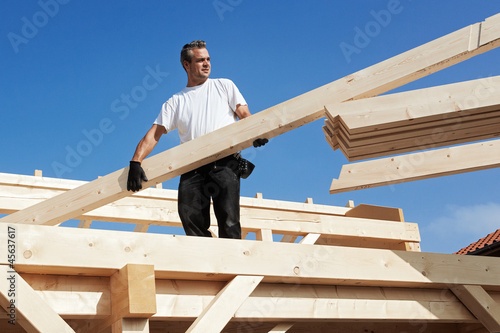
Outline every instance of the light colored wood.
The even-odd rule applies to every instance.
[[[273,234],[272,230],[268,229],[260,229],[255,232],[256,236],[256,240],[261,241],[265,241],[272,242],[273,240]]]
[[[235,312],[248,297],[263,279],[263,276],[237,276],[227,284],[214,298],[189,328],[186,332],[191,333],[214,333],[221,332],[224,327],[234,315]]]
[[[112,333],[150,333],[149,324],[149,319],[145,318],[123,318],[115,322],[112,326]]]
[[[153,265],[128,264],[110,277],[110,281],[112,297],[112,308],[113,316],[120,318],[148,318],[156,313],[156,305],[155,274]]]
[[[4,318],[5,321],[12,320],[16,324],[22,326],[25,331],[29,333],[35,332],[46,333],[61,332],[74,333],[73,329],[51,308],[44,301],[19,274],[7,265],[0,265],[0,273],[2,277],[0,280],[0,305],[6,312],[13,315],[13,317]],[[8,307],[14,307],[12,310]],[[8,244],[6,242],[1,244]]]
[[[109,277],[85,277],[79,276],[45,275],[22,274],[23,278],[43,300],[51,308],[60,315],[63,319],[103,319],[111,315],[111,295],[109,281]]]
[[[407,320],[439,322],[452,322],[469,323],[476,322],[475,318],[467,309],[449,290],[443,289],[372,288],[351,286],[320,286],[288,284],[264,284],[259,285],[251,295],[236,311],[235,319],[244,320],[277,321],[304,320],[327,320],[336,321],[345,320],[396,321]],[[158,284],[161,291],[158,296],[159,308],[154,320],[162,320],[173,318],[180,320],[188,320],[196,317],[202,312],[204,307],[214,298],[217,291],[218,283],[212,282],[171,281],[159,280]],[[192,295],[197,295],[198,300]]]
[[[283,235],[282,239],[279,241],[281,242],[294,243],[297,238],[297,236],[291,235]]]
[[[453,292],[479,321],[487,328],[489,332],[500,332],[500,303],[496,302],[484,289],[483,287],[475,285],[458,285],[451,288]]]
[[[322,117],[324,113],[324,105],[375,96],[492,49],[498,46],[500,34],[494,23],[499,19],[497,15],[488,19],[484,24],[487,35],[487,42],[481,39],[478,48],[470,50],[471,27],[466,27],[440,38],[365,69],[260,112],[233,124],[144,160],[142,164],[150,180],[142,185],[145,189],[222,157],[251,146],[254,139],[261,137],[271,138],[281,134]],[[130,195],[126,189],[127,167],[71,191],[2,218],[1,222],[55,225],[69,219]],[[484,32],[482,27],[478,33]]]
[[[396,225],[386,221],[352,218],[343,216],[351,208],[271,200],[259,200],[251,198],[241,198],[241,220],[243,232],[257,232],[261,229],[270,229],[276,234],[283,234],[292,237],[303,236],[309,233],[321,233],[323,237],[355,241],[356,237],[368,237],[374,240],[378,239],[380,243],[398,243],[402,240],[414,242],[418,242],[420,238],[417,225],[413,223],[405,225]],[[136,223],[146,225],[151,224],[180,227],[181,223],[177,211],[176,191],[151,189],[140,193],[148,193],[148,197],[131,196],[88,213],[81,217],[86,220]],[[49,188],[53,186],[62,187],[62,180],[58,182],[53,178],[46,181],[34,182],[31,176],[23,176],[7,174],[0,174],[0,213],[7,213],[27,206],[34,201],[40,201],[45,198],[57,195],[62,192]]]
[[[295,324],[291,323],[281,323],[283,324],[279,324],[273,328],[273,329],[268,332],[270,333],[272,332],[277,333],[285,333]]]
[[[79,221],[78,228],[90,228],[92,221],[93,220],[86,219],[82,219]]]
[[[462,173],[493,168],[500,166],[500,140],[494,140],[471,144],[392,157],[349,164],[342,167],[339,179],[333,179],[330,189],[330,194],[406,182]]]
[[[302,244],[315,244],[318,239],[319,239],[321,235],[319,234],[309,233],[301,239],[299,243]]]
[[[403,126],[414,129],[420,127],[429,122],[440,122],[470,114],[476,111],[484,112],[485,108],[497,108],[500,103],[500,97],[495,92],[500,89],[500,76],[495,76],[475,80],[391,94],[326,106],[327,113],[330,108],[334,114],[342,114],[338,119],[346,128],[351,138],[359,138],[376,134],[400,131]]]
[[[253,198],[259,199],[263,199],[263,197],[262,193],[256,193],[255,197]]]
[[[218,236],[219,228],[216,226],[211,226],[209,229],[210,232],[213,238],[218,238]],[[242,239],[244,239],[243,235],[242,234]],[[245,236],[246,238],[246,235]]]
[[[354,201],[353,200],[349,200],[346,204],[345,207],[351,208],[351,209],[355,207]]]
[[[404,222],[404,218],[402,209],[364,204],[361,204],[355,207],[354,207],[345,214],[349,217],[366,218],[384,220],[402,222]]]
[[[34,176],[41,177],[42,177],[42,170],[35,170],[34,172]]]
[[[147,232],[147,231],[149,227],[149,225],[145,224],[137,224],[134,229],[134,232],[143,232],[143,233]]]
[[[33,225],[16,225],[16,230],[21,236],[17,244],[18,256],[15,267],[22,273],[34,273],[76,275],[109,276],[129,263],[148,265],[154,265],[156,278],[175,278],[209,280],[227,280],[236,275],[264,275],[266,282],[278,281],[296,283],[312,283],[407,286],[419,287],[458,284],[476,284],[492,288],[500,286],[500,265],[497,258],[359,248],[349,247],[294,244],[278,242],[258,242],[246,240],[218,239],[158,234],[74,228],[51,228]],[[0,243],[6,243],[6,233],[0,233]],[[0,264],[6,264],[6,258],[0,258]],[[193,256],[192,253],[203,253],[203,256]],[[206,258],[219,258],[208,262]]]
[[[305,202],[305,203],[309,204],[313,204],[313,199],[311,198],[307,198]]]

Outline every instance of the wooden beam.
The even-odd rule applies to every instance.
[[[103,230],[68,228],[54,228],[32,225],[16,225],[16,231],[20,236],[17,245],[18,257],[16,263],[17,270],[22,273],[40,273],[49,274],[109,276],[129,263],[149,265],[154,265],[156,278],[175,278],[226,281],[237,275],[264,275],[266,282],[282,281],[296,283],[325,283],[394,286],[410,286],[419,287],[455,284],[468,284],[495,287],[500,286],[500,262],[498,258],[371,249],[348,247],[294,244],[278,242],[259,242],[244,240],[221,239]],[[0,236],[0,243],[6,244],[7,237],[4,231]],[[175,257],[184,260],[174,260],[164,253],[175,253]],[[7,258],[0,258],[0,264],[7,264]],[[192,253],[203,253],[203,256],[193,256]],[[206,258],[220,258],[211,262]]]
[[[497,26],[500,14],[486,20],[484,24],[478,23],[473,26],[469,26],[365,69],[260,112],[233,124],[149,158],[145,160],[142,164],[150,180],[143,184],[144,189],[150,187],[242,149],[250,147],[255,139],[260,137],[271,138],[318,119],[324,115],[324,105],[375,96],[497,47],[500,43],[500,32]],[[2,218],[0,222],[55,225],[131,194],[126,188],[128,168],[124,168],[60,196],[48,200]],[[471,39],[478,40],[477,47],[471,47]],[[479,38],[484,29],[486,34],[485,39]],[[471,31],[476,32],[471,37]]]
[[[263,199],[241,197],[241,214],[242,232],[258,232],[262,229],[272,230],[276,234],[283,234],[292,237],[303,236],[309,233],[322,233],[322,237],[354,241],[360,236],[387,244],[391,243],[395,244],[401,241],[420,242],[420,237],[417,224],[411,223],[400,225],[380,220],[345,217],[350,208]],[[138,223],[143,225],[182,226],[177,211],[177,192],[170,190],[158,190],[150,189],[141,192],[142,197],[134,195],[97,209],[80,217],[85,220]],[[0,207],[0,213],[8,213],[59,194],[63,192],[52,188],[57,186],[61,187],[74,186],[73,181],[68,181],[67,186],[65,180],[45,178],[41,181],[35,181],[32,176],[23,176],[0,173]]]
[[[128,264],[112,275],[110,280],[112,299],[112,308],[113,316],[120,318],[148,318],[156,313],[156,305],[155,274],[153,265],[148,265]]]
[[[326,320],[335,322],[360,319],[390,322],[397,320],[427,321],[433,323],[455,321],[463,324],[477,321],[474,317],[449,289],[389,288],[349,286],[293,284],[273,283],[260,283],[235,313],[235,319],[248,322],[263,321],[279,321],[287,322],[297,320],[319,321]],[[54,309],[65,319],[88,319],[103,318],[110,313],[101,303],[110,303],[110,285],[103,283],[103,277],[98,282],[95,277],[78,276],[68,277],[45,275],[23,275],[31,283],[35,292],[46,300],[48,306]],[[156,297],[159,311],[150,319],[156,322],[188,321],[196,319],[224,287],[224,282],[185,280],[165,280],[157,279]],[[93,297],[97,284],[103,292],[101,299]],[[498,301],[500,293],[490,291],[490,296]],[[74,291],[79,297],[68,298],[66,294]],[[86,310],[93,307],[99,310],[92,315]]]
[[[149,319],[145,318],[122,318],[113,324],[112,329],[112,333],[150,333],[149,324]]]
[[[496,92],[500,90],[500,76],[496,76],[479,79],[409,91],[364,99],[326,106],[327,113],[330,108],[334,115],[340,114],[338,121],[348,132],[350,137],[356,139],[400,131],[402,127],[406,129],[414,129],[421,128],[425,123],[440,122],[477,113],[482,113],[486,111],[497,110],[500,105],[500,98]],[[459,124],[455,119],[455,125]]]
[[[224,287],[203,311],[201,315],[197,318],[187,331],[189,333],[217,333],[222,331],[222,330],[233,316],[236,311],[263,279],[263,276],[237,276]]]
[[[302,244],[315,244],[318,239],[319,239],[321,235],[320,234],[310,233],[309,233],[301,239],[299,243]]]
[[[473,323],[477,320],[458,299],[447,289],[374,288],[350,286],[321,286],[289,284],[270,284],[262,283],[255,290],[243,303],[235,313],[235,319],[242,321],[316,321],[327,320],[336,322],[357,320],[393,322],[405,320],[439,322]],[[159,308],[154,320],[168,320],[166,319],[188,320],[198,316],[203,310],[204,306],[214,299],[219,284],[215,282],[175,281],[157,280],[159,291],[158,300]]]
[[[458,285],[451,288],[453,292],[474,315],[488,330],[490,332],[500,332],[500,303],[496,302],[481,286],[465,285]]]
[[[343,165],[338,179],[333,179],[330,189],[331,194],[394,184],[443,176],[494,168],[500,166],[500,139],[483,142],[416,153]]]
[[[0,265],[0,273],[2,277],[0,280],[0,304],[6,311],[9,316],[7,320],[12,321],[12,325],[19,324],[29,333],[39,332],[44,333],[61,332],[74,333],[73,329],[50,307],[43,300],[19,274],[7,265]]]
[[[404,218],[402,210],[403,209],[363,204],[354,207],[346,213],[346,216],[353,217],[362,218],[366,218],[384,220],[402,222],[404,222]]]

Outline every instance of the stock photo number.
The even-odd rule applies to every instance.
[[[7,228],[7,260],[9,264],[9,268],[7,271],[7,276],[8,286],[7,295],[9,302],[7,309],[8,323],[14,325],[16,321],[16,281],[16,273],[14,269],[16,258],[16,231],[15,227],[9,226]]]

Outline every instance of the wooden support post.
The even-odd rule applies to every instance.
[[[1,307],[4,308],[8,315],[8,319],[3,320],[12,320],[12,324],[20,324],[27,333],[51,333],[55,332],[68,333],[75,333],[73,329],[48,305],[19,274],[7,265],[0,265],[0,303]]]
[[[90,228],[92,221],[93,220],[83,219],[79,221],[78,228],[88,228],[86,229]]]
[[[137,224],[134,229],[134,232],[141,232],[146,233],[149,227],[149,225],[145,224]]]
[[[187,331],[187,333],[217,333],[222,331],[236,311],[248,297],[262,280],[264,276],[237,276],[223,288],[190,327]]]
[[[250,147],[255,139],[260,137],[271,138],[323,117],[325,105],[344,102],[344,101],[375,96],[492,49],[500,45],[500,30],[499,26],[500,14],[489,18],[483,23],[478,23],[473,27],[469,26],[358,72],[311,91],[196,139],[144,160],[142,164],[149,179],[142,187],[147,188],[245,148]],[[1,222],[55,225],[121,198],[131,195],[126,189],[128,168],[124,168],[76,189],[2,218]],[[475,48],[470,44],[471,39],[478,41]],[[476,35],[470,36],[474,30]]]
[[[291,323],[281,323],[283,324],[279,324],[273,328],[273,329],[269,331],[269,333],[273,332],[274,333],[285,333],[295,324]]]
[[[150,333],[149,326],[149,319],[145,318],[123,318],[115,322],[112,326],[112,333]]]
[[[453,292],[479,321],[487,328],[489,332],[500,332],[500,303],[496,302],[484,289],[483,287],[475,285],[458,285],[450,288]]]
[[[293,243],[294,243],[297,238],[297,236],[295,235],[284,235],[281,240],[280,242]]]
[[[127,264],[110,277],[111,307],[112,313],[110,317],[91,326],[88,331],[97,332],[105,332],[110,326],[113,333],[149,332],[149,318],[155,314],[157,310],[156,305],[156,296],[155,273],[153,265],[135,264]]]
[[[42,177],[42,170],[35,170],[34,172],[34,176],[41,177]]]
[[[256,231],[256,240],[261,241],[267,241],[271,242],[273,241],[273,237],[272,230],[268,229],[258,229],[260,230]]]
[[[156,299],[155,278],[154,265],[128,264],[111,276],[110,280],[112,297],[112,308],[113,316],[117,316],[120,318],[148,318],[156,313]]]

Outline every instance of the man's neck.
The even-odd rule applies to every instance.
[[[201,85],[205,83],[208,79],[207,77],[206,79],[198,81],[194,81],[188,80],[187,86],[185,87],[193,87]]]

